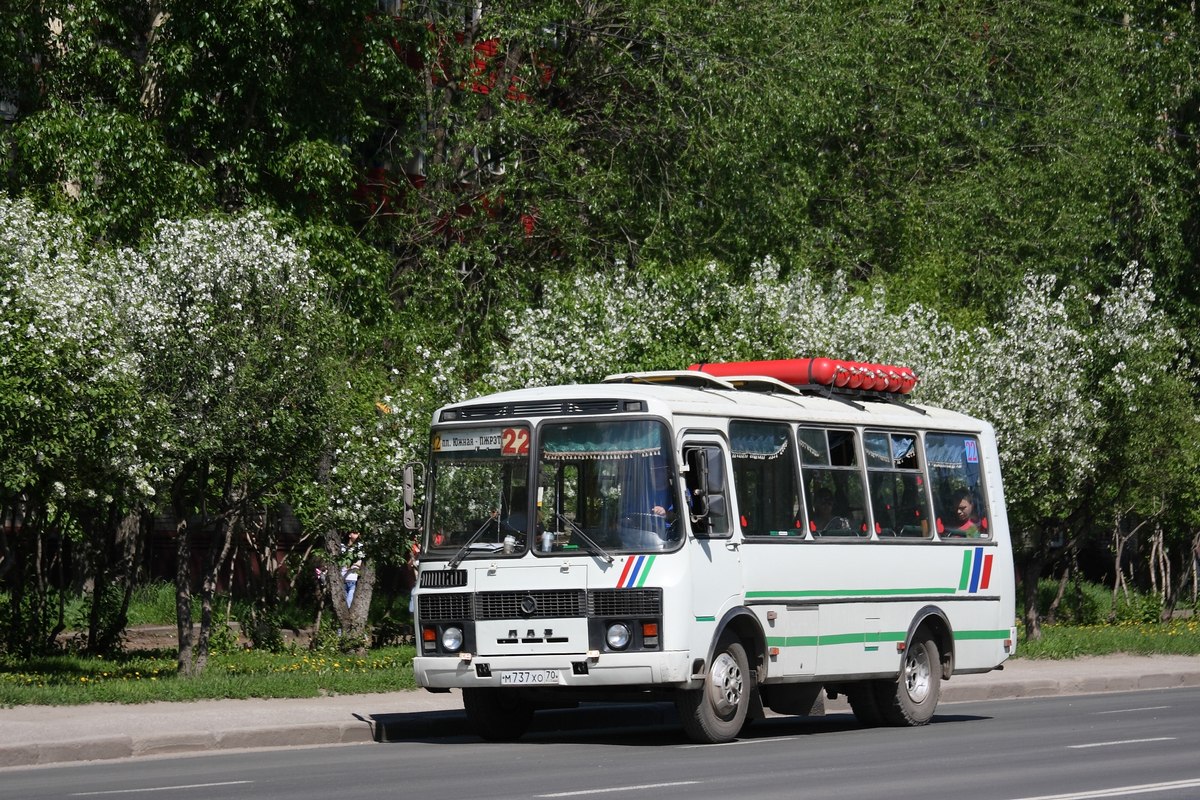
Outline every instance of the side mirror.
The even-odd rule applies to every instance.
[[[711,527],[708,521],[710,496],[709,487],[709,450],[701,447],[686,451],[686,461],[688,469],[685,482],[690,518],[697,532],[708,533]]]
[[[403,500],[404,528],[409,531],[420,531],[423,527],[421,522],[418,518],[415,502],[416,486],[418,480],[424,482],[425,473],[423,464],[412,462],[403,466],[403,481],[402,490]]]

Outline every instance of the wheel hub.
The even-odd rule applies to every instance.
[[[913,702],[920,703],[926,699],[929,693],[932,677],[932,669],[926,649],[922,647],[917,647],[910,650],[905,662],[905,673],[904,677],[907,693]]]
[[[734,712],[741,701],[743,690],[743,675],[736,660],[727,653],[722,653],[715,658],[709,675],[708,692],[711,703],[719,715],[726,716]]]

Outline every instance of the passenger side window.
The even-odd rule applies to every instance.
[[[875,531],[880,538],[926,538],[931,536],[929,507],[924,478],[921,467],[916,433],[908,432],[869,432],[863,434]]]
[[[789,426],[785,424],[742,421],[733,421],[730,426],[731,455],[733,464],[734,485],[743,532],[749,536],[804,536],[804,524],[800,500],[795,453]]]
[[[850,430],[813,428],[801,428],[798,432],[798,443],[807,509],[807,526],[814,537],[865,537],[869,535],[866,519],[866,497],[858,459],[855,431]]]
[[[991,538],[984,483],[982,479],[979,441],[974,435],[931,433],[926,435],[925,442],[934,507],[936,531],[941,539]]]

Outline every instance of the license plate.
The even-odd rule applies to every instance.
[[[501,671],[499,675],[501,685],[558,685],[560,680],[560,672],[555,669],[542,669],[540,670],[517,670]]]

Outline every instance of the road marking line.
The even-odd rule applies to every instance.
[[[126,789],[86,792],[75,793],[69,796],[82,797],[108,795],[141,793],[206,788],[237,785],[252,784],[254,781],[230,781],[224,782],[142,788],[138,789]]]
[[[1051,795],[1036,797],[1017,798],[1013,800],[1093,800],[1097,798],[1107,798],[1174,790],[1175,789],[1200,787],[1200,778],[1152,784],[1135,785],[1102,789],[1066,794]]]
[[[1162,710],[1170,708],[1170,706],[1163,706],[1149,707],[1126,709],[1113,710],[1097,712],[1093,712],[1098,715],[1107,714],[1113,714],[1137,712],[1158,710]]]
[[[635,791],[693,785],[701,783],[700,781],[681,781],[675,782],[637,785],[584,790],[537,795],[538,798],[554,798],[584,796],[588,795],[609,793]]]
[[[1135,739],[1093,743],[1077,745],[1069,745],[1067,749],[1082,749],[1133,744],[1167,741],[1171,741],[1176,739],[1176,737],[1158,737],[1154,738]]]

